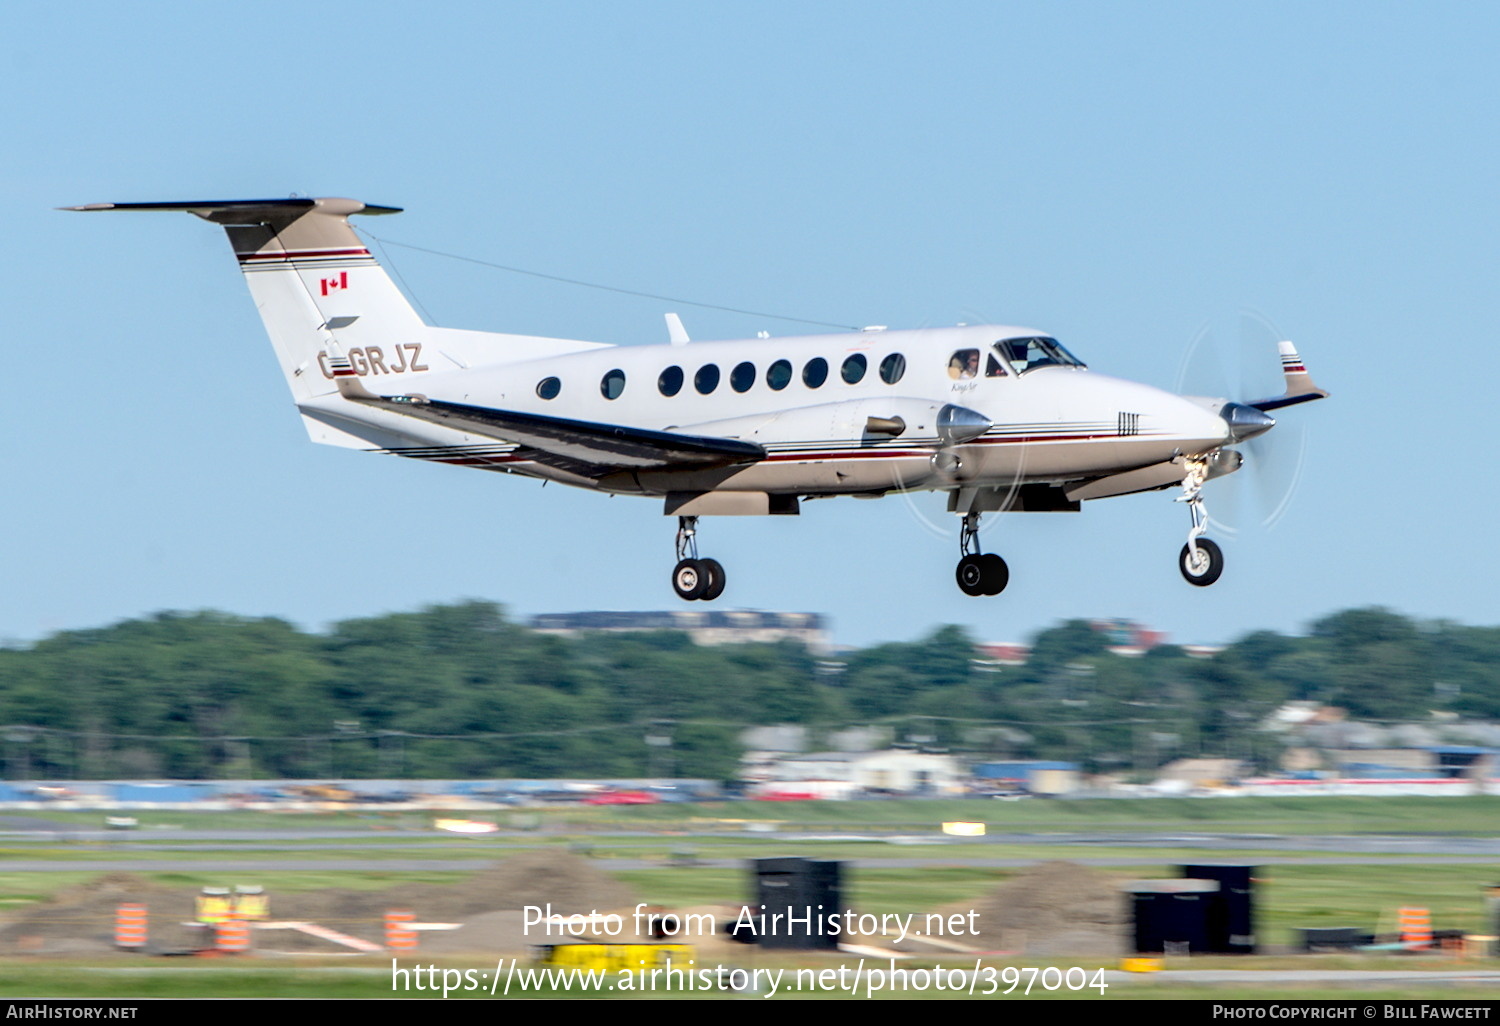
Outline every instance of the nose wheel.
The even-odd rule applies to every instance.
[[[1210,539],[1198,538],[1195,546],[1191,543],[1183,546],[1179,558],[1179,568],[1185,580],[1196,586],[1203,587],[1209,586],[1218,580],[1224,570],[1224,558],[1218,545]]]
[[[965,515],[961,529],[960,545],[963,555],[958,564],[955,575],[958,586],[965,594],[976,597],[997,595],[1003,591],[1009,580],[1008,566],[1002,558],[995,554],[984,554],[979,552],[978,538],[980,514],[971,512]]]
[[[1219,579],[1224,569],[1225,561],[1220,547],[1212,540],[1202,537],[1207,530],[1208,520],[1201,492],[1208,475],[1208,459],[1200,458],[1186,461],[1187,471],[1183,483],[1183,495],[1176,500],[1188,504],[1192,522],[1187,541],[1179,555],[1179,568],[1185,580],[1194,586],[1207,587]]]
[[[686,601],[700,600],[711,601],[721,596],[726,584],[726,574],[722,565],[712,558],[700,558],[697,553],[696,540],[696,516],[680,516],[675,548],[679,558],[672,574],[673,587],[679,597]]]

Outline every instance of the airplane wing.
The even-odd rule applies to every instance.
[[[418,395],[380,396],[369,392],[347,366],[347,358],[330,356],[329,363],[341,393],[349,400],[454,429],[523,446],[516,455],[593,479],[621,470],[672,467],[708,468],[758,462],[767,456],[761,445],[732,438],[692,435],[584,421],[437,400]]]

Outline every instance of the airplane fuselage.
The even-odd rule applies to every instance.
[[[820,496],[918,489],[1082,481],[1210,451],[1226,442],[1224,421],[1200,404],[1149,386],[1093,373],[1082,366],[1053,364],[1020,369],[995,353],[1000,340],[1047,336],[1031,329],[999,326],[965,326],[664,345],[594,347],[515,362],[435,370],[442,350],[421,354],[412,343],[373,363],[361,350],[349,352],[367,388],[599,423],[742,439],[763,445],[768,458],[752,464],[720,468],[625,471],[594,481],[527,459],[523,448],[386,414],[384,451],[488,469],[505,470],[623,494],[724,491]],[[946,446],[937,429],[938,411],[950,404],[980,413],[992,425],[977,437]],[[336,393],[300,403],[305,413],[337,416],[349,407]],[[978,353],[980,367],[955,366],[956,354]],[[397,357],[422,371],[391,373]],[[940,451],[957,459],[935,461]]]

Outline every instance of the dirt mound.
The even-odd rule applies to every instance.
[[[634,890],[599,869],[582,856],[563,851],[539,850],[521,853],[478,872],[459,885],[420,885],[401,889],[403,899],[424,918],[451,921],[484,912],[521,909],[530,904],[544,908],[550,903],[555,914],[602,912],[635,904]]]
[[[945,913],[977,911],[978,946],[1036,955],[1116,955],[1128,950],[1131,926],[1127,896],[1119,889],[1123,879],[1068,861],[1049,861],[1023,870],[986,895],[968,905],[949,907]]]
[[[181,919],[191,916],[195,897],[188,891],[158,886],[146,878],[135,874],[115,872],[102,875],[57,892],[49,900],[27,907],[11,916],[0,929],[0,953],[39,953],[84,954],[112,950],[115,913],[119,904],[134,903],[147,905],[153,916]]]
[[[98,901],[121,903],[138,901],[147,895],[158,895],[171,892],[139,874],[123,872],[112,872],[97,876],[78,884],[60,890],[50,899],[49,904],[69,906],[91,904]]]
[[[474,953],[485,952],[499,954],[521,955],[540,941],[526,933],[523,919],[524,913],[518,910],[501,910],[481,914],[467,918],[458,930],[424,932],[420,939],[419,951],[423,954]]]

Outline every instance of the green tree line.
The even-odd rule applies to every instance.
[[[1135,658],[1111,654],[1107,637],[1079,620],[1040,632],[1026,666],[1003,666],[986,659],[963,630],[949,626],[919,640],[820,656],[795,643],[698,646],[681,633],[545,635],[512,621],[498,604],[473,602],[342,622],[319,634],[279,620],[214,613],[164,613],[99,629],[61,632],[33,644],[0,649],[0,708],[5,774],[8,779],[410,777],[674,776],[731,779],[737,774],[742,728],[755,725],[802,724],[819,744],[844,727],[883,724],[894,741],[943,747],[985,758],[1067,758],[1093,769],[1148,769],[1182,755],[1229,755],[1267,764],[1275,756],[1258,725],[1284,701],[1309,700],[1344,707],[1352,717],[1386,721],[1500,718],[1500,629],[1414,620],[1384,609],[1349,609],[1316,622],[1305,637],[1253,632],[1207,660],[1166,644]]]

